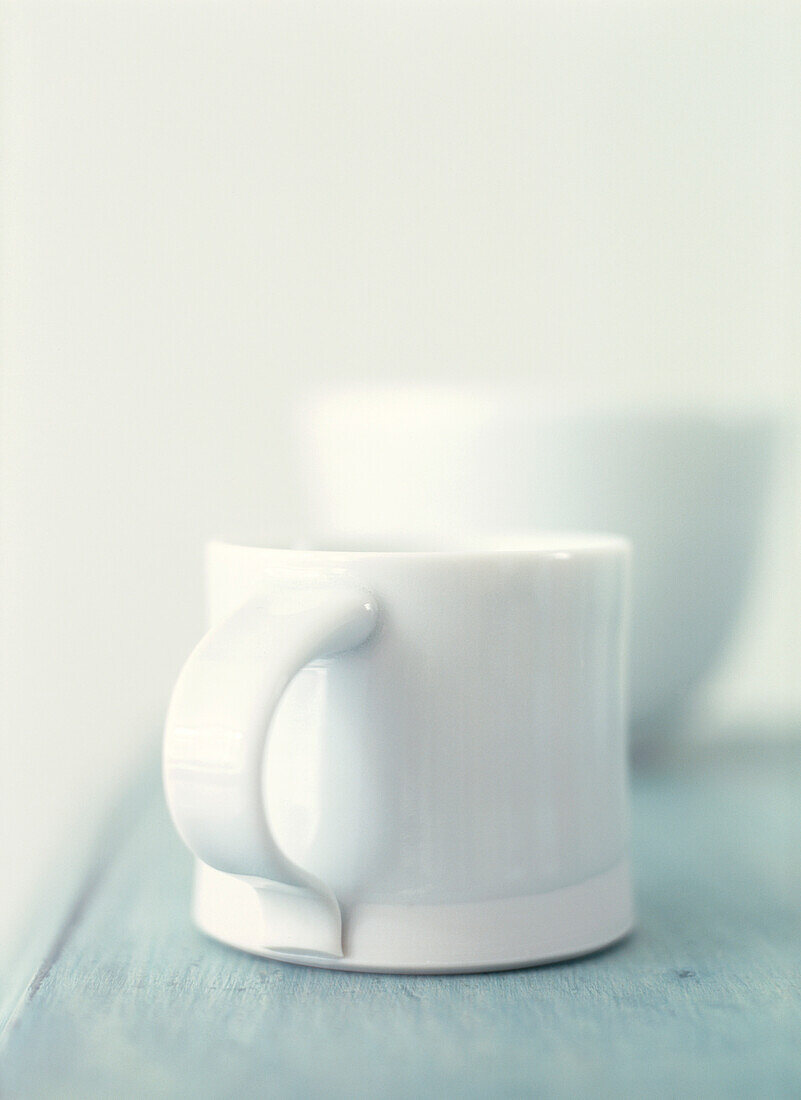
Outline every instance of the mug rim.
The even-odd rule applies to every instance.
[[[697,428],[779,431],[786,417],[779,403],[769,400],[755,403],[732,399],[720,404],[708,398],[677,400],[655,396],[639,398],[609,397],[602,394],[586,395],[582,389],[556,389],[511,383],[498,386],[487,383],[461,384],[447,381],[423,381],[399,382],[388,380],[381,382],[319,383],[308,392],[294,395],[293,406],[300,419],[330,414],[333,407],[338,415],[363,417],[366,406],[372,415],[380,408],[388,409],[390,418],[401,422],[423,410],[424,418],[437,423],[456,414],[462,421],[469,419],[476,423],[518,420],[537,423],[551,421],[576,424],[607,423],[614,427],[631,423],[672,428],[678,425]]]
[[[561,560],[601,556],[630,557],[632,550],[631,539],[615,533],[570,531],[563,532],[543,531],[488,537],[476,537],[459,545],[389,548],[382,546],[321,546],[317,545],[275,546],[258,546],[215,538],[207,541],[206,552],[233,551],[284,559],[308,559],[316,562],[335,561],[362,561],[372,559],[411,560],[498,560],[502,558],[523,558]],[[370,543],[370,535],[341,540],[345,542]],[[314,539],[315,544],[325,540]]]

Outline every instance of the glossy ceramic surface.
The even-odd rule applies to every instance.
[[[635,739],[665,732],[669,711],[682,707],[713,665],[731,632],[746,591],[771,470],[775,422],[769,418],[679,412],[592,410],[548,402],[531,391],[505,392],[421,386],[398,389],[348,389],[316,394],[298,409],[299,464],[304,471],[308,524],[328,538],[437,539],[540,529],[614,530],[628,536],[634,545],[632,616],[632,713]]]
[[[199,861],[194,910],[198,924],[216,937],[253,951],[324,966],[403,971],[490,969],[560,958],[601,947],[627,932],[632,919],[627,857],[625,733],[625,603],[629,549],[623,539],[576,537],[542,539],[516,548],[423,553],[339,553],[269,550],[213,544],[207,554],[211,628],[180,675],[168,714],[164,758],[167,798],[178,830]]]

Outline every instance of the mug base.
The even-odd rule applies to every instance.
[[[261,911],[253,888],[245,881],[196,862],[193,919],[202,932],[226,944],[264,957],[316,967],[349,971],[418,974],[486,972],[553,963],[597,951],[621,939],[631,931],[634,921],[629,860],[621,860],[616,866],[585,881],[548,892],[519,897],[446,905],[356,905],[343,909],[344,951],[342,958],[280,952],[263,948]]]

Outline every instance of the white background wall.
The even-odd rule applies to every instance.
[[[575,0],[264,0],[258,3],[155,0],[20,0],[2,3],[1,172],[2,290],[2,705],[0,789],[0,945],[34,893],[44,860],[59,860],[66,836],[79,851],[86,831],[142,753],[155,746],[170,682],[202,625],[201,544],[209,534],[264,539],[292,523],[293,501],[285,422],[289,391],[323,379],[392,377],[565,379],[616,393],[677,402],[776,403],[791,412],[801,406],[799,355],[799,177],[801,4]],[[798,460],[784,462],[761,569],[740,637],[713,692],[722,722],[799,713]]]

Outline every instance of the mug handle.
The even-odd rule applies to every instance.
[[[376,605],[370,594],[354,588],[326,587],[289,588],[273,595],[252,598],[203,637],[180,672],[169,706],[164,737],[163,774],[168,806],[179,835],[196,857],[209,866],[243,879],[255,888],[263,917],[265,950],[343,957],[340,904],[328,886],[290,861],[277,846],[267,821],[262,784],[262,765],[270,723],[280,698],[295,674],[312,661],[328,658],[361,645],[373,632],[377,619]]]

